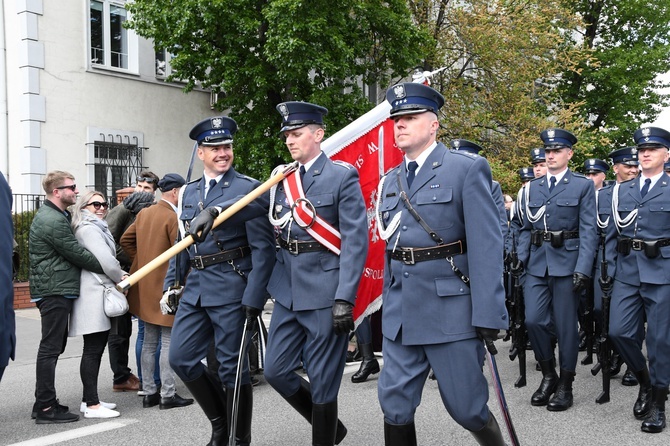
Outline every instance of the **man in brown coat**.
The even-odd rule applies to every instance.
[[[142,388],[148,394],[144,396],[143,405],[146,409],[160,404],[161,409],[185,406],[193,403],[193,399],[183,399],[176,393],[174,372],[170,367],[168,355],[174,315],[161,314],[160,301],[163,295],[163,285],[168,265],[165,263],[150,273],[129,290],[128,299],[130,306],[130,313],[137,315],[144,323],[144,341],[141,354]],[[122,236],[120,242],[123,249],[132,260],[131,273],[133,273],[171,247],[178,236],[177,208],[179,192],[185,181],[180,175],[172,173],[166,175],[157,184],[162,193],[161,199],[156,205],[148,207],[139,212],[134,222]],[[160,367],[161,388],[159,393],[154,379],[155,357],[159,338],[161,342]]]

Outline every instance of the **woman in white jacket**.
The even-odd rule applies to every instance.
[[[80,409],[85,418],[108,418],[117,417],[121,414],[115,410],[117,404],[101,402],[98,396],[98,379],[102,355],[106,346],[111,326],[110,318],[106,316],[103,306],[103,286],[93,273],[86,270],[81,270],[80,295],[74,302],[70,318],[69,337],[83,335],[84,340],[82,357],[80,367],[80,374],[83,386],[83,397]],[[105,220],[108,208],[108,204],[101,192],[90,191],[79,197],[74,207],[72,218],[72,226],[79,243],[95,255],[106,274],[98,276],[105,285],[112,286],[124,279],[127,275],[121,268],[116,258],[115,243]]]

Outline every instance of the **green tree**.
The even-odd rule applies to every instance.
[[[635,130],[645,123],[654,121],[660,112],[660,107],[670,105],[670,95],[659,92],[660,88],[670,86],[657,81],[658,75],[670,71],[670,27],[670,1],[624,0],[570,0],[569,7],[583,17],[584,26],[576,28],[572,36],[574,45],[581,46],[591,52],[592,60],[579,62],[579,69],[564,73],[560,89],[561,96],[566,102],[581,103],[579,114],[588,124],[589,139],[594,141],[594,155],[603,158],[612,149],[633,143],[632,136]]]
[[[128,25],[140,35],[153,40],[156,47],[170,51],[175,56],[172,60],[173,79],[186,81],[185,90],[189,91],[199,84],[218,93],[217,108],[226,112],[238,122],[240,129],[236,137],[236,166],[244,172],[259,178],[266,178],[274,166],[290,159],[278,136],[280,117],[274,107],[285,100],[300,100],[317,103],[329,109],[327,134],[336,131],[370,109],[375,104],[367,98],[362,85],[378,85],[385,89],[392,79],[404,76],[422,60],[423,50],[431,41],[430,37],[413,24],[405,0],[255,0],[135,0],[126,5],[133,15]]]

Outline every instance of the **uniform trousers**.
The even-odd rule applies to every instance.
[[[561,369],[575,373],[576,367],[579,341],[578,322],[578,314],[579,296],[572,291],[572,276],[558,277],[549,276],[539,277],[527,273],[524,293],[525,299],[525,306],[526,326],[536,358],[540,361],[551,360],[553,355],[551,338],[555,335],[558,341],[559,351],[559,364]]]
[[[301,359],[309,377],[313,404],[324,404],[336,401],[342,378],[346,357],[348,338],[346,334],[335,336],[333,330],[332,308],[300,311],[293,311],[286,308],[278,302],[275,302],[268,337],[264,374],[267,381],[284,397],[290,397],[299,391],[302,379],[295,371],[300,368]]]
[[[207,354],[213,336],[216,351],[216,356],[220,364],[218,372],[223,385],[227,387],[234,387],[237,368],[237,363],[244,324],[245,314],[239,302],[219,306],[203,307],[198,304],[194,305],[182,299],[179,306],[173,325],[169,354],[169,361],[172,368],[183,381],[192,381],[200,377],[204,371],[204,366],[201,361]],[[241,384],[250,384],[248,362],[244,360]]]
[[[638,286],[629,285],[615,280],[612,295],[609,334],[612,341],[628,365],[635,371],[643,370],[646,366],[646,360],[641,350],[642,346],[640,333],[644,333],[645,313],[647,318],[646,344],[649,361],[649,372],[652,385],[656,387],[669,387],[670,380],[670,285],[656,285],[643,283]]]
[[[425,345],[401,345],[402,331],[396,340],[383,339],[384,364],[378,382],[378,396],[384,416],[385,422],[395,425],[405,425],[414,421],[415,412],[421,401],[422,391],[430,369],[434,371],[443,403],[449,414],[459,425],[471,431],[477,431],[483,428],[489,420],[488,397],[488,383],[483,373],[484,349],[483,342],[477,338],[473,338],[446,343]]]

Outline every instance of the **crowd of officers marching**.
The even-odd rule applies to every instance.
[[[670,132],[657,127],[643,127],[633,134],[635,146],[620,148],[609,153],[615,181],[605,181],[611,163],[598,159],[585,160],[583,176],[567,168],[578,138],[563,129],[549,129],[540,134],[545,147],[531,150],[532,167],[519,169],[522,185],[510,212],[510,223],[505,245],[505,280],[512,344],[510,358],[519,360],[520,376],[515,385],[525,386],[525,350],[529,342],[543,376],[540,386],[531,397],[532,406],[546,406],[549,411],[565,411],[573,405],[572,387],[579,350],[587,352],[581,364],[593,364],[592,374],[602,373],[603,389],[596,403],[609,402],[609,379],[620,372],[623,360],[628,367],[621,383],[640,387],[633,409],[634,418],[642,420],[641,431],[659,434],[665,427],[665,403],[670,382],[670,178],[666,172],[669,167]]]

